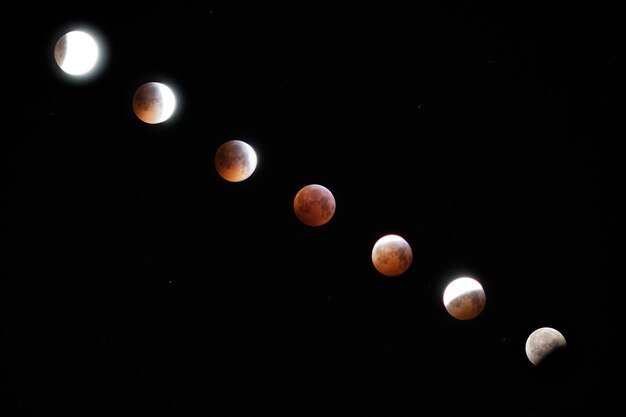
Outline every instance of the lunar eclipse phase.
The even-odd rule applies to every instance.
[[[54,48],[54,59],[58,66],[66,73],[72,76],[81,76],[87,74],[95,68],[99,58],[99,46],[94,37],[85,31],[75,30],[67,33],[58,39]]]
[[[377,271],[386,276],[393,277],[401,275],[405,273],[411,265],[413,258],[412,250],[408,242],[402,237],[396,234],[388,234],[378,239],[372,250],[371,257],[372,262]]]
[[[555,329],[550,327],[542,327],[533,331],[527,338],[525,346],[525,351],[529,360],[533,365],[538,366],[544,363],[548,359],[552,357],[567,346],[566,340],[562,333]]]
[[[315,184],[310,184],[301,188],[296,194],[293,202],[293,206],[295,214],[300,221],[306,225],[315,227],[324,225],[329,222],[334,215],[336,208],[336,204],[334,196],[330,190],[323,185]]]
[[[256,169],[257,161],[257,156],[252,146],[245,142],[240,140],[230,140],[220,145],[216,152],[214,160],[216,169],[220,176],[226,180],[232,182],[239,182],[249,178]]]
[[[176,107],[176,98],[174,93],[169,86],[158,82],[149,82],[140,86],[135,92],[132,99],[132,105],[134,113],[139,119],[148,124],[157,124],[167,121],[173,114]]]
[[[325,383],[346,417],[374,404],[371,415],[420,414],[459,414],[484,392],[491,397],[477,406],[488,416],[497,408],[536,416],[594,399],[592,384],[604,391],[603,342],[611,340],[611,327],[592,300],[611,291],[598,265],[606,259],[596,238],[576,245],[586,224],[601,240],[606,218],[597,219],[602,171],[587,179],[585,162],[591,159],[592,144],[568,143],[559,153],[546,137],[560,137],[569,123],[571,99],[560,94],[569,78],[554,88],[541,77],[547,62],[564,56],[530,49],[524,30],[510,43],[487,18],[465,21],[466,8],[449,20],[427,18],[391,31],[397,42],[368,45],[360,35],[343,43],[349,65],[341,68],[342,52],[314,51],[320,30],[309,33],[306,43],[288,55],[270,42],[293,32],[257,33],[258,45],[250,41],[251,28],[216,10],[210,32],[200,23],[191,33],[170,31],[167,24],[148,21],[157,11],[146,11],[141,21],[127,17],[109,25],[114,70],[91,85],[85,85],[109,54],[97,36],[100,60],[89,70],[81,69],[68,37],[49,36],[26,52],[45,64],[34,85],[27,118],[40,136],[60,139],[34,148],[36,158],[15,161],[17,178],[29,181],[11,212],[20,213],[36,236],[52,216],[34,217],[60,184],[74,213],[55,207],[78,231],[63,239],[86,236],[101,245],[79,245],[86,264],[99,275],[88,281],[90,294],[98,293],[98,312],[86,311],[82,290],[41,280],[59,301],[72,300],[91,329],[102,359],[92,378],[103,386],[87,402],[159,409],[166,403],[200,412],[204,406],[246,415],[240,408],[275,408],[274,388],[297,391],[298,406],[334,410],[314,388]],[[31,321],[55,335],[56,348],[74,361],[49,364],[48,370],[81,365],[71,348],[79,323],[61,320],[65,334],[37,319],[56,299],[19,286]],[[544,379],[555,357],[576,354],[575,377],[558,387]],[[542,317],[568,324],[567,340],[541,343],[530,333]],[[30,347],[11,367],[15,374],[37,348],[37,331],[10,332],[14,348]],[[295,191],[315,180],[329,187],[330,197],[317,206]],[[402,59],[405,45],[423,42],[429,49],[422,60]],[[469,31],[480,25],[490,34],[461,38],[448,27],[453,23]],[[423,22],[439,28],[455,51],[437,45]],[[45,408],[48,399],[63,398],[41,381],[42,398],[28,407]],[[139,97],[144,81],[161,81],[171,86],[171,101],[159,86]],[[480,281],[464,286],[445,280],[476,272]],[[188,51],[205,51],[214,64],[196,65]],[[383,52],[379,75],[368,69],[372,51]],[[530,79],[516,63],[537,58]],[[363,26],[404,13],[396,10],[363,22]],[[51,353],[29,367],[34,378],[50,357]],[[282,382],[263,386],[256,383],[271,374]],[[31,268],[33,256],[25,251],[19,262]],[[420,378],[432,385],[428,395],[421,395]],[[580,147],[590,151],[588,159],[576,159]],[[254,25],[255,12],[247,11],[246,20]],[[398,52],[397,65],[383,65]],[[474,139],[485,134],[497,145]],[[47,226],[55,233],[67,221]],[[347,33],[350,22],[335,18]],[[288,275],[265,276],[278,270],[289,271]],[[219,393],[204,389],[215,382]],[[397,253],[383,246],[395,242]],[[91,348],[80,354],[91,360]],[[141,355],[152,346],[155,355]],[[64,251],[50,247],[51,256]]]
[[[460,277],[449,283],[446,288],[443,295],[443,303],[448,313],[453,317],[459,320],[470,320],[475,318],[480,315],[484,308],[486,303],[486,298],[484,290],[481,284],[473,278],[469,277]]]

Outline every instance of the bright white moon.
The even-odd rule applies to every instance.
[[[79,76],[84,75],[93,70],[97,63],[99,58],[99,47],[94,37],[83,31],[69,31],[57,41],[54,50],[54,57],[57,64],[64,72],[73,76]]]
[[[450,283],[449,283],[444,292],[443,299],[444,304],[448,304],[455,298],[467,292],[474,290],[482,290],[482,285],[472,278],[468,277],[462,277],[456,279]]]
[[[468,320],[476,317],[483,311],[486,301],[485,293],[482,286],[476,279],[469,277],[460,277],[449,283],[446,288],[443,295],[443,304],[450,315],[460,320]]]

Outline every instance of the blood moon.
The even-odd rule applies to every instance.
[[[480,315],[484,308],[486,303],[486,298],[484,290],[482,286],[476,279],[469,277],[460,277],[449,283],[446,288],[443,295],[443,303],[446,309],[451,316],[459,320],[468,320],[473,319]]]
[[[132,101],[133,110],[137,117],[144,122],[150,124],[156,124],[161,123],[169,119],[173,114],[176,108],[176,96],[170,87],[162,83],[156,82],[148,82],[138,87],[134,94]]]
[[[324,186],[319,184],[310,184],[301,188],[296,194],[293,203],[293,207],[297,218],[303,223],[309,226],[320,226],[329,222],[335,213],[336,207],[336,202],[334,196],[330,190]]]
[[[374,246],[371,254],[371,258],[374,266],[378,271],[384,275],[391,277],[397,276],[406,272],[411,265],[413,257],[412,250],[408,242],[402,237],[396,234],[388,234],[378,239]]]
[[[215,167],[220,176],[226,180],[232,182],[239,182],[249,178],[256,169],[257,161],[257,156],[252,146],[245,142],[240,140],[229,140],[221,145],[217,150],[215,156]]]

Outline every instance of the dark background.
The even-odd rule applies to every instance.
[[[15,58],[7,67],[12,112],[7,114],[2,142],[1,379],[3,416],[117,415],[123,413],[187,416],[315,415],[320,416],[448,416],[460,414],[568,416],[575,411],[602,412],[611,406],[617,328],[609,311],[617,283],[616,202],[621,192],[619,138],[612,126],[615,113],[615,12],[607,8],[445,5],[440,2],[339,6],[334,3],[272,4],[226,2],[192,6],[153,3],[107,11],[90,8],[44,12],[34,22],[27,11],[6,17],[24,25],[25,36],[4,37]],[[66,77],[53,61],[53,46],[58,38],[76,26],[96,30],[108,52],[100,74],[79,82]],[[165,82],[178,94],[176,116],[160,125],[145,125],[131,112],[133,90],[147,81]],[[487,304],[479,318],[464,322],[451,318],[440,301],[447,282],[463,274],[477,278],[486,290]],[[255,148],[259,161],[255,173],[243,183],[230,183],[219,177],[212,163],[217,146],[229,139],[243,139]],[[299,223],[292,210],[294,193],[309,183],[323,184],[333,192],[338,207],[330,223],[316,229]],[[387,232],[403,235],[413,248],[414,261],[405,275],[388,279],[374,269],[369,256],[376,240]],[[567,354],[537,369],[528,361],[523,347],[530,332],[545,325],[561,330],[568,342]]]

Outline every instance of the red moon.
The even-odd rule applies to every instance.
[[[222,144],[215,153],[215,167],[221,177],[230,182],[240,182],[250,177],[255,170],[257,163],[257,157],[253,148],[247,143],[240,140],[231,140]]]
[[[301,222],[309,226],[320,226],[326,224],[333,217],[336,207],[335,199],[330,190],[323,186],[318,184],[310,184],[300,189],[294,199],[293,205],[296,216]]]
[[[406,240],[398,235],[391,234],[381,237],[375,244],[372,251],[371,258],[374,266],[381,274],[391,277],[400,275],[407,271],[412,262],[412,249]]]

